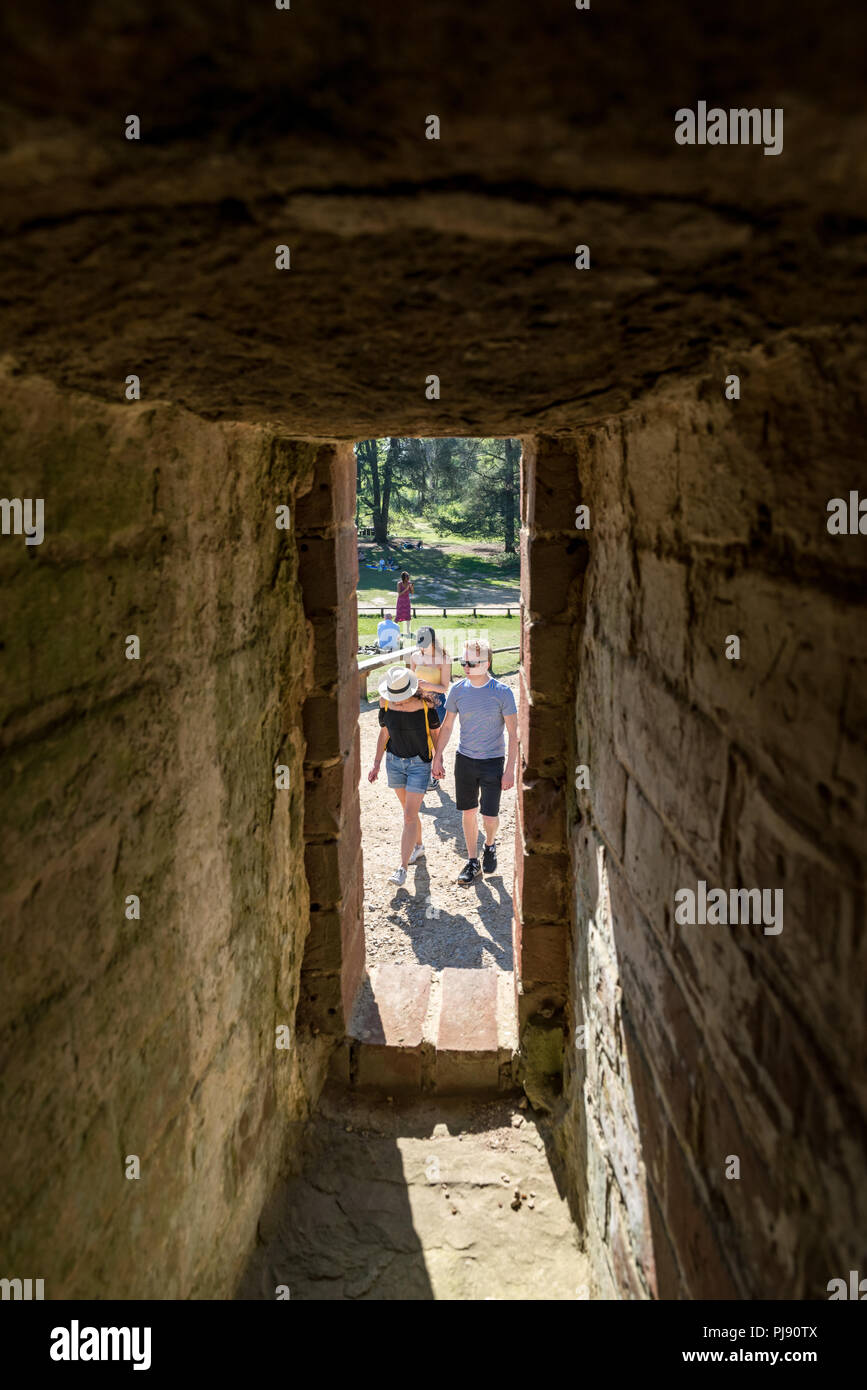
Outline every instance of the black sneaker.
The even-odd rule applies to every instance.
[[[457,882],[464,886],[470,885],[482,872],[478,858],[470,858],[458,876]]]
[[[497,867],[496,842],[490,846],[486,844],[483,852],[482,867],[485,874],[490,874],[495,872]]]

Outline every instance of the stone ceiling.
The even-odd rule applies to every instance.
[[[661,379],[704,370],[711,355],[762,341],[822,325],[854,326],[863,316],[867,245],[867,132],[862,73],[867,14],[798,3],[683,4],[682,0],[594,0],[586,13],[565,0],[494,4],[487,0],[293,0],[289,12],[258,3],[106,0],[65,10],[19,5],[0,28],[0,349],[22,368],[105,400],[121,400],[127,373],[141,376],[144,399],[173,400],[207,417],[269,422],[297,436],[559,432],[618,411]],[[674,111],[702,100],[717,106],[783,107],[784,152],[771,158],[758,146],[681,147],[674,140]],[[591,270],[575,270],[574,247],[590,245]],[[292,270],[275,269],[275,246],[290,245]],[[140,116],[142,140],[124,139],[125,117]],[[441,118],[441,140],[424,138],[428,114]],[[425,399],[425,378],[441,379],[441,400]]]

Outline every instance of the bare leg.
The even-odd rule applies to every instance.
[[[485,831],[485,841],[486,845],[491,845],[494,843],[499,823],[499,816],[495,817],[483,816],[482,819]]]
[[[404,791],[404,821],[401,845],[401,864],[406,869],[415,842],[421,844],[421,828],[419,814],[419,810],[423,799],[424,793]]]
[[[478,812],[476,807],[462,812],[462,821],[468,858],[476,858],[478,853]]]

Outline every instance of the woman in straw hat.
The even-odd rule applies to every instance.
[[[428,701],[438,713],[440,724],[444,716],[445,706],[451,680],[452,660],[436,637],[435,630],[429,626],[422,626],[416,636],[416,647],[410,655],[410,668],[419,679],[419,694]],[[438,784],[436,779],[431,777],[428,789],[434,789]]]
[[[431,764],[436,748],[440,719],[436,710],[418,696],[419,677],[402,665],[389,668],[384,681],[379,685],[380,701],[379,722],[381,727],[374,762],[367,776],[370,782],[376,781],[383,755],[388,744],[386,767],[388,785],[395,791],[403,810],[403,825],[400,850],[401,862],[387,881],[404,886],[408,865],[416,863],[424,854],[419,810],[429,784]]]

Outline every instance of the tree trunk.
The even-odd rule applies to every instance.
[[[373,497],[372,508],[372,522],[375,540],[380,543],[384,542],[385,536],[382,520],[381,509],[381,496],[377,444],[375,440],[369,440],[368,444],[367,459],[371,473],[371,481]]]
[[[390,500],[393,475],[398,462],[400,443],[399,438],[390,437],[384,470],[381,510],[380,515],[381,535],[376,534],[376,539],[382,543],[387,543],[387,537]]]

